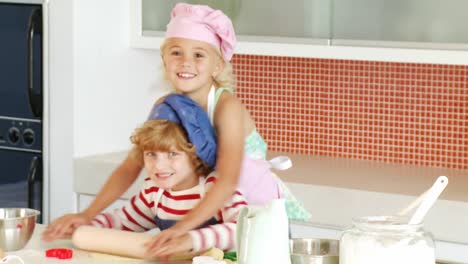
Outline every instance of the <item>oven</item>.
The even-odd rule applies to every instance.
[[[43,43],[42,4],[10,3],[0,1],[0,137],[0,207],[27,207],[42,211],[43,205],[43,139],[43,122],[42,118],[43,104]],[[42,222],[40,216],[37,222]]]

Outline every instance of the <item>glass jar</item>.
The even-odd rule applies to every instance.
[[[413,225],[407,224],[408,219],[399,217],[387,216],[372,216],[353,219],[352,226],[343,232],[340,242],[340,264],[407,264],[412,264],[416,263],[421,264],[435,264],[435,245],[433,237],[430,233],[425,231],[422,224],[417,224]]]

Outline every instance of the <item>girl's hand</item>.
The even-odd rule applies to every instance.
[[[146,249],[145,256],[149,258],[160,257],[166,257],[174,253],[179,252],[187,252],[192,249],[192,241],[190,236],[183,230],[178,229],[176,226],[170,228],[163,231],[156,235],[149,241],[145,245]]]
[[[71,236],[78,226],[89,224],[90,220],[82,213],[77,214],[68,214],[61,217],[55,220],[48,225],[46,229],[42,234],[42,240],[46,242],[51,242],[57,239],[65,238],[66,237]]]

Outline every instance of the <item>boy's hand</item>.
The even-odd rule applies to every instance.
[[[146,250],[145,257],[150,258],[163,258],[168,257],[177,253],[186,254],[192,250],[193,246],[192,240],[189,234],[185,233],[182,235],[176,236],[178,231],[169,229],[165,230],[155,236],[149,241],[145,244]],[[172,238],[166,239],[170,236],[174,236]],[[160,237],[162,234],[164,237]]]
[[[90,220],[82,213],[76,214],[68,214],[61,217],[55,220],[48,225],[46,229],[42,234],[42,240],[46,242],[51,242],[55,240],[67,237],[72,235],[76,228],[82,225],[89,224]]]

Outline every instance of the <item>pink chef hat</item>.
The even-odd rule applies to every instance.
[[[186,38],[206,42],[214,46],[222,51],[223,59],[227,61],[231,60],[236,42],[235,32],[231,21],[222,11],[213,9],[205,5],[192,5],[184,3],[178,3],[173,9],[171,13],[171,20],[167,26],[166,35],[165,33],[166,38]]]

